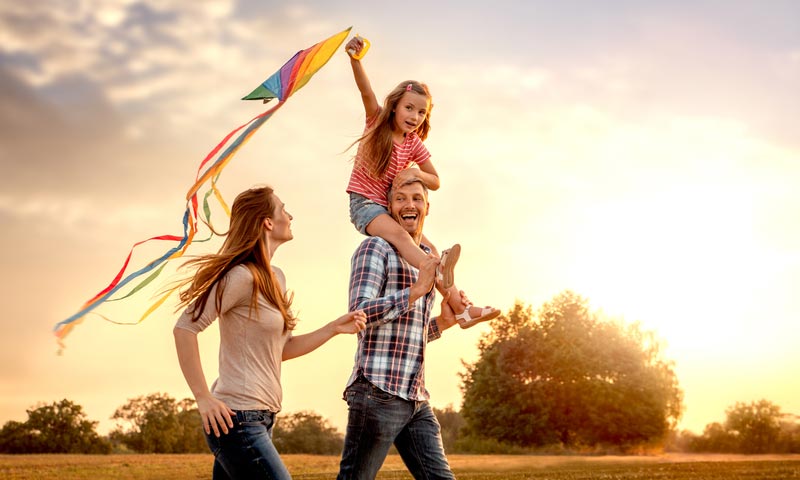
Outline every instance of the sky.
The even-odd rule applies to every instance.
[[[654,331],[663,343],[663,358],[673,361],[686,408],[679,427],[701,433],[706,424],[725,420],[726,407],[767,398],[788,413],[800,414],[800,326],[800,122],[800,4],[794,1],[463,1],[432,2],[294,1],[71,0],[31,2],[0,0],[0,227],[0,296],[6,310],[0,321],[0,423],[27,420],[26,409],[67,398],[80,405],[102,434],[113,428],[112,413],[131,398],[162,391],[178,399],[192,396],[178,368],[171,331],[178,314],[173,300],[138,325],[117,325],[90,314],[68,337],[61,356],[51,329],[111,282],[135,242],[157,235],[180,234],[186,193],[203,158],[229,132],[270,107],[241,99],[298,51],[350,26],[373,44],[363,61],[379,99],[404,79],[426,81],[433,94],[432,129],[426,143],[443,186],[431,195],[425,235],[440,247],[463,245],[455,280],[474,302],[508,311],[518,301],[537,309],[565,289],[585,297],[594,311]],[[318,328],[346,311],[350,255],[362,239],[349,222],[346,189],[352,153],[348,148],[363,128],[363,110],[346,55],[342,50],[274,115],[226,167],[218,186],[228,200],[251,185],[270,184],[292,214],[295,239],[279,248],[273,261],[285,271],[300,319],[297,334]],[[344,432],[346,406],[340,397],[352,366],[355,337],[339,336],[309,355],[283,364],[284,412],[314,410]],[[468,330],[451,330],[428,347],[427,380],[433,407],[460,407],[462,362],[474,362],[484,325]],[[152,299],[130,298],[101,311],[114,321],[135,323]],[[199,336],[206,377],[216,378],[218,332],[213,328]],[[131,262],[140,267],[170,246],[149,245],[137,250]],[[189,254],[215,252],[218,242],[194,243]]]

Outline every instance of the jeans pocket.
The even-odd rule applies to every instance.
[[[375,402],[385,404],[394,401],[397,397],[394,395],[384,391],[377,387],[373,386],[369,394],[369,398]]]

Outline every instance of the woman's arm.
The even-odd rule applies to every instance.
[[[282,360],[287,360],[307,354],[316,349],[338,334],[345,333],[353,334],[365,329],[366,317],[363,311],[358,310],[346,314],[329,323],[317,330],[307,334],[291,337],[284,346],[282,356]]]
[[[204,375],[199,354],[199,347],[196,333],[176,326],[173,331],[179,363],[185,379],[195,398],[202,420],[203,428],[208,435],[212,429],[216,437],[220,437],[220,429],[223,433],[228,434],[228,428],[233,428],[233,422],[231,416],[235,414],[230,408],[211,394]]]

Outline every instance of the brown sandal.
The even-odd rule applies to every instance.
[[[451,288],[454,283],[454,268],[460,256],[460,244],[456,244],[451,248],[443,251],[438,270],[437,279],[442,282],[442,287],[444,290]]]

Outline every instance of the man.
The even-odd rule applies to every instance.
[[[392,245],[380,237],[369,237],[361,243],[352,258],[349,310],[363,310],[367,317],[367,328],[359,333],[354,368],[344,394],[349,410],[345,442],[338,480],[374,479],[393,443],[396,447],[408,469],[416,479],[454,479],[443,449],[439,424],[428,402],[429,394],[424,385],[424,358],[427,341],[438,339],[443,331],[457,323],[453,311],[447,304],[447,298],[442,302],[440,316],[431,318],[434,301],[433,286],[439,261],[426,245],[419,245],[429,254],[419,271],[402,259]],[[393,218],[420,244],[424,220],[429,208],[426,188],[420,179],[411,177],[393,186],[389,196],[389,211]]]

